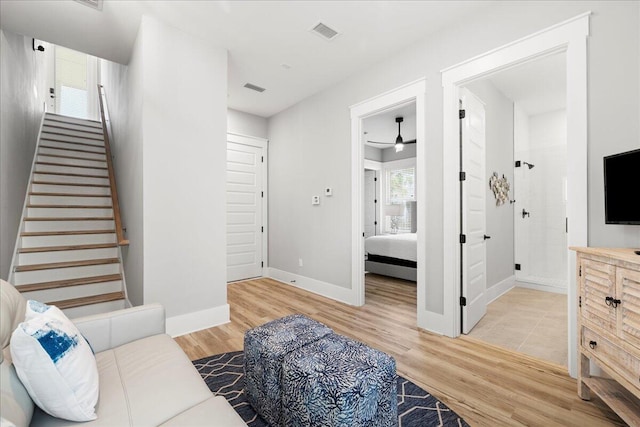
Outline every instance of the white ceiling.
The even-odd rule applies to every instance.
[[[397,51],[465,17],[493,7],[498,1],[214,1],[104,0],[103,11],[98,11],[72,0],[1,0],[0,5],[0,27],[9,31],[30,36],[127,65],[131,54],[141,16],[147,14],[197,37],[210,41],[212,46],[225,48],[229,51],[228,84],[228,107],[266,117],[270,116],[392,55]],[[338,31],[340,35],[332,41],[326,41],[307,31],[320,21]],[[247,82],[266,88],[261,94],[242,87]],[[290,65],[290,69],[283,68],[282,64]]]
[[[403,106],[367,118],[363,120],[363,130],[365,133],[364,137],[365,145],[380,149],[390,148],[392,145],[384,146],[386,145],[368,143],[367,141],[394,143],[398,134],[398,125],[395,121],[395,117],[403,117],[403,121],[401,124],[401,133],[403,140],[407,141],[416,139],[416,105],[414,101]]]
[[[566,108],[566,56],[564,52],[539,59],[502,71],[487,78],[492,84],[506,96],[516,103],[530,116]]]

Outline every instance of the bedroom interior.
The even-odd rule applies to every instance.
[[[565,224],[566,212],[566,78],[565,53],[560,53],[535,60],[469,83],[466,87],[484,102],[486,114],[486,173],[500,175],[510,184],[506,199],[498,200],[487,185],[486,216],[486,233],[491,238],[486,241],[487,313],[470,332],[469,336],[566,366],[567,362],[567,304],[568,262]]]

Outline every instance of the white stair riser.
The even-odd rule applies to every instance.
[[[116,258],[118,255],[117,248],[100,248],[96,249],[88,249],[64,251],[38,252],[34,253],[20,253],[18,257],[18,265],[28,265],[44,263],[59,262],[75,261],[106,258]]]
[[[27,217],[32,218],[48,218],[52,217],[61,218],[95,217],[109,217],[113,216],[113,209],[109,207],[107,208],[86,208],[82,209],[72,208],[37,208],[29,207],[27,210]]]
[[[39,147],[39,155],[46,155],[69,156],[76,157],[88,160],[92,160],[97,161],[106,162],[106,155],[103,153],[88,153],[80,151],[75,151],[60,149],[44,147]]]
[[[86,166],[94,168],[100,168],[107,167],[106,160],[99,161],[93,160],[83,160],[62,158],[56,157],[52,157],[40,154],[39,153],[37,161],[42,162],[49,162],[67,165],[70,166]]]
[[[104,154],[105,150],[103,146],[99,146],[95,145],[90,146],[75,144],[60,141],[46,140],[41,141],[41,145],[53,147],[57,147],[63,149],[78,149],[87,151],[91,151],[100,154]]]
[[[49,120],[45,119],[44,126],[57,127],[59,128],[62,127],[67,130],[86,131],[92,133],[97,133],[101,135],[103,131],[101,124],[98,124],[98,126],[91,125],[87,125],[87,123],[80,124],[62,123]]]
[[[52,196],[30,195],[30,204],[68,205],[96,205],[110,207],[112,203],[111,197],[93,197],[61,196]]]
[[[42,270],[17,272],[14,273],[14,280],[16,285],[36,283],[87,277],[120,273],[120,263],[109,264],[73,267]]]
[[[50,246],[78,245],[87,244],[116,243],[117,238],[115,233],[108,233],[103,234],[92,234],[70,235],[38,236],[28,236],[22,237],[22,248],[28,248]]]
[[[64,141],[75,142],[97,146],[104,146],[104,141],[81,137],[64,135],[60,135],[43,131],[41,134],[41,138],[47,140],[53,140]]]
[[[28,232],[57,231],[67,231],[90,230],[114,230],[114,220],[100,220],[98,221],[25,221],[25,231]]]
[[[110,187],[100,187],[84,186],[68,185],[46,184],[33,184],[32,187],[31,192],[60,193],[83,194],[89,194],[110,195]]]
[[[45,117],[46,122],[48,118],[52,120],[48,122],[54,121],[52,122],[57,125],[72,124],[76,124],[92,126],[99,128],[101,128],[101,122],[93,121],[84,119],[58,115],[47,113]]]
[[[96,314],[106,313],[109,312],[126,308],[126,304],[125,300],[120,300],[103,303],[95,304],[78,307],[67,309],[62,310],[69,319],[74,319],[80,317]]]
[[[98,176],[103,176],[108,178],[108,169],[83,168],[70,166],[65,165],[65,166],[52,165],[40,164],[36,164],[36,172],[44,173],[49,172],[78,174]],[[50,162],[53,163],[59,163],[57,162]]]
[[[89,132],[85,132],[78,130],[50,126],[45,124],[43,127],[43,133],[54,133],[58,135],[63,137],[70,136],[82,138],[93,139],[98,139],[103,140],[103,137],[101,133]]]
[[[109,185],[108,177],[100,178],[83,177],[62,175],[56,175],[45,173],[40,173],[36,172],[33,179],[36,181],[68,183],[85,184]]]
[[[28,292],[21,293],[25,298],[47,303],[69,299],[92,296],[102,294],[122,291],[122,281],[118,280],[118,281],[107,282],[73,286]]]

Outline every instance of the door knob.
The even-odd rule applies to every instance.
[[[530,212],[527,212],[523,207],[522,212],[522,217],[524,218],[528,216],[530,216]]]

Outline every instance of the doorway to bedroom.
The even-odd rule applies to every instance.
[[[385,295],[394,298],[389,303],[410,302],[414,307],[416,303],[417,258],[417,246],[416,233],[417,229],[416,154],[416,104],[414,100],[366,118],[362,122],[363,133],[364,195],[363,213],[365,260],[364,276],[365,292],[365,304],[369,296]]]

